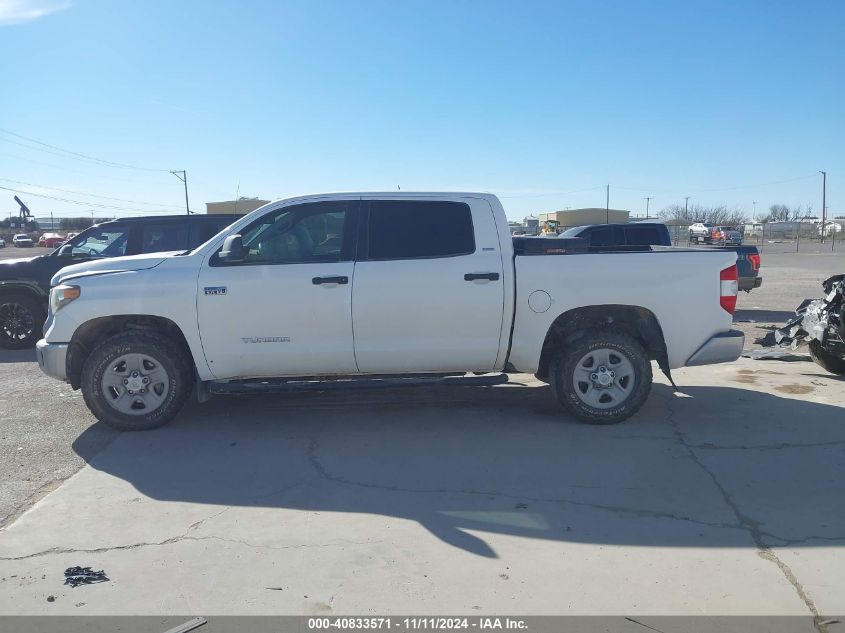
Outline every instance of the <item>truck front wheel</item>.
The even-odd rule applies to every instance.
[[[33,347],[40,336],[46,317],[44,309],[39,301],[33,297],[19,294],[6,296],[0,299],[0,347],[8,349],[21,349]]]
[[[563,407],[583,422],[602,425],[619,423],[636,413],[648,397],[652,382],[652,369],[647,353],[639,342],[627,334],[612,329],[592,330],[562,350],[553,361],[550,378],[553,382],[553,392]]]
[[[192,388],[192,371],[187,355],[177,343],[166,338],[141,331],[128,331],[111,336],[94,350],[83,365],[81,387],[86,405],[99,420],[119,430],[132,431],[156,428],[170,421],[181,409]]]

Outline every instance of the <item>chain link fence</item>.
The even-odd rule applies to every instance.
[[[815,253],[829,251],[845,250],[845,229],[837,230],[837,225],[845,227],[845,219],[830,226],[822,239],[819,223],[782,222],[739,227],[743,234],[742,244],[756,246],[762,252],[785,253]],[[698,246],[707,245],[691,238],[690,225],[679,225],[673,224],[667,226],[673,246]],[[557,230],[561,233],[575,226],[559,226]],[[515,235],[532,233],[521,233],[525,228],[515,229]]]
[[[762,252],[775,252],[779,253],[800,252],[815,253],[827,250],[834,251],[845,248],[845,230],[837,230],[836,224],[831,225],[822,237],[819,223],[781,222],[768,224],[758,224],[743,228],[743,244],[756,246]],[[668,227],[674,246],[698,245],[696,241],[691,241],[689,225],[672,225]]]

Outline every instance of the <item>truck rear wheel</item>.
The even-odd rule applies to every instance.
[[[602,329],[591,331],[561,351],[552,364],[551,379],[553,383],[552,391],[565,409],[583,422],[602,425],[619,423],[636,413],[648,397],[652,382],[652,369],[647,353],[639,342],[627,334],[611,329]]]
[[[192,376],[190,362],[179,344],[167,338],[140,331],[129,331],[112,336],[94,350],[83,365],[81,387],[86,404],[99,420],[119,430],[131,431],[152,429],[166,424],[180,411],[192,388]]]
[[[33,347],[40,336],[46,317],[45,312],[40,302],[36,298],[20,294],[13,294],[0,298],[0,347],[8,349],[21,349]]]
[[[845,375],[845,359],[833,354],[824,348],[819,341],[814,339],[808,345],[811,357],[820,366],[827,371],[839,375]]]

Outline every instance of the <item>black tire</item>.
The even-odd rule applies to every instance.
[[[561,405],[569,412],[582,422],[599,425],[608,425],[620,423],[635,414],[643,404],[649,395],[652,383],[652,370],[648,355],[640,343],[628,334],[612,329],[599,329],[590,331],[580,338],[568,345],[553,360],[550,375],[552,382],[552,390]],[[607,349],[612,358],[623,359],[629,363],[632,372],[624,386],[629,392],[625,398],[609,405],[605,408],[592,406],[583,400],[575,383],[577,365],[586,355],[603,349]]]
[[[23,349],[33,347],[42,334],[42,329],[47,316],[41,303],[37,298],[23,294],[10,294],[0,298],[0,347],[7,349]]]
[[[835,355],[825,349],[819,341],[814,339],[809,344],[810,355],[816,363],[828,372],[839,375],[845,375],[845,359]]]
[[[81,378],[81,388],[86,405],[99,420],[116,429],[123,431],[136,431],[157,428],[172,420],[180,411],[193,388],[192,366],[188,356],[179,343],[159,334],[139,331],[128,331],[114,335],[95,348],[84,363]],[[102,384],[104,374],[125,354],[140,354],[153,359],[166,373],[167,392],[162,403],[154,409],[133,414],[122,413],[109,402],[110,395],[104,391]]]

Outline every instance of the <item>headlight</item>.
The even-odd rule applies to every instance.
[[[81,290],[79,286],[62,284],[51,289],[50,298],[50,310],[54,314],[65,305],[78,298],[81,294]]]

